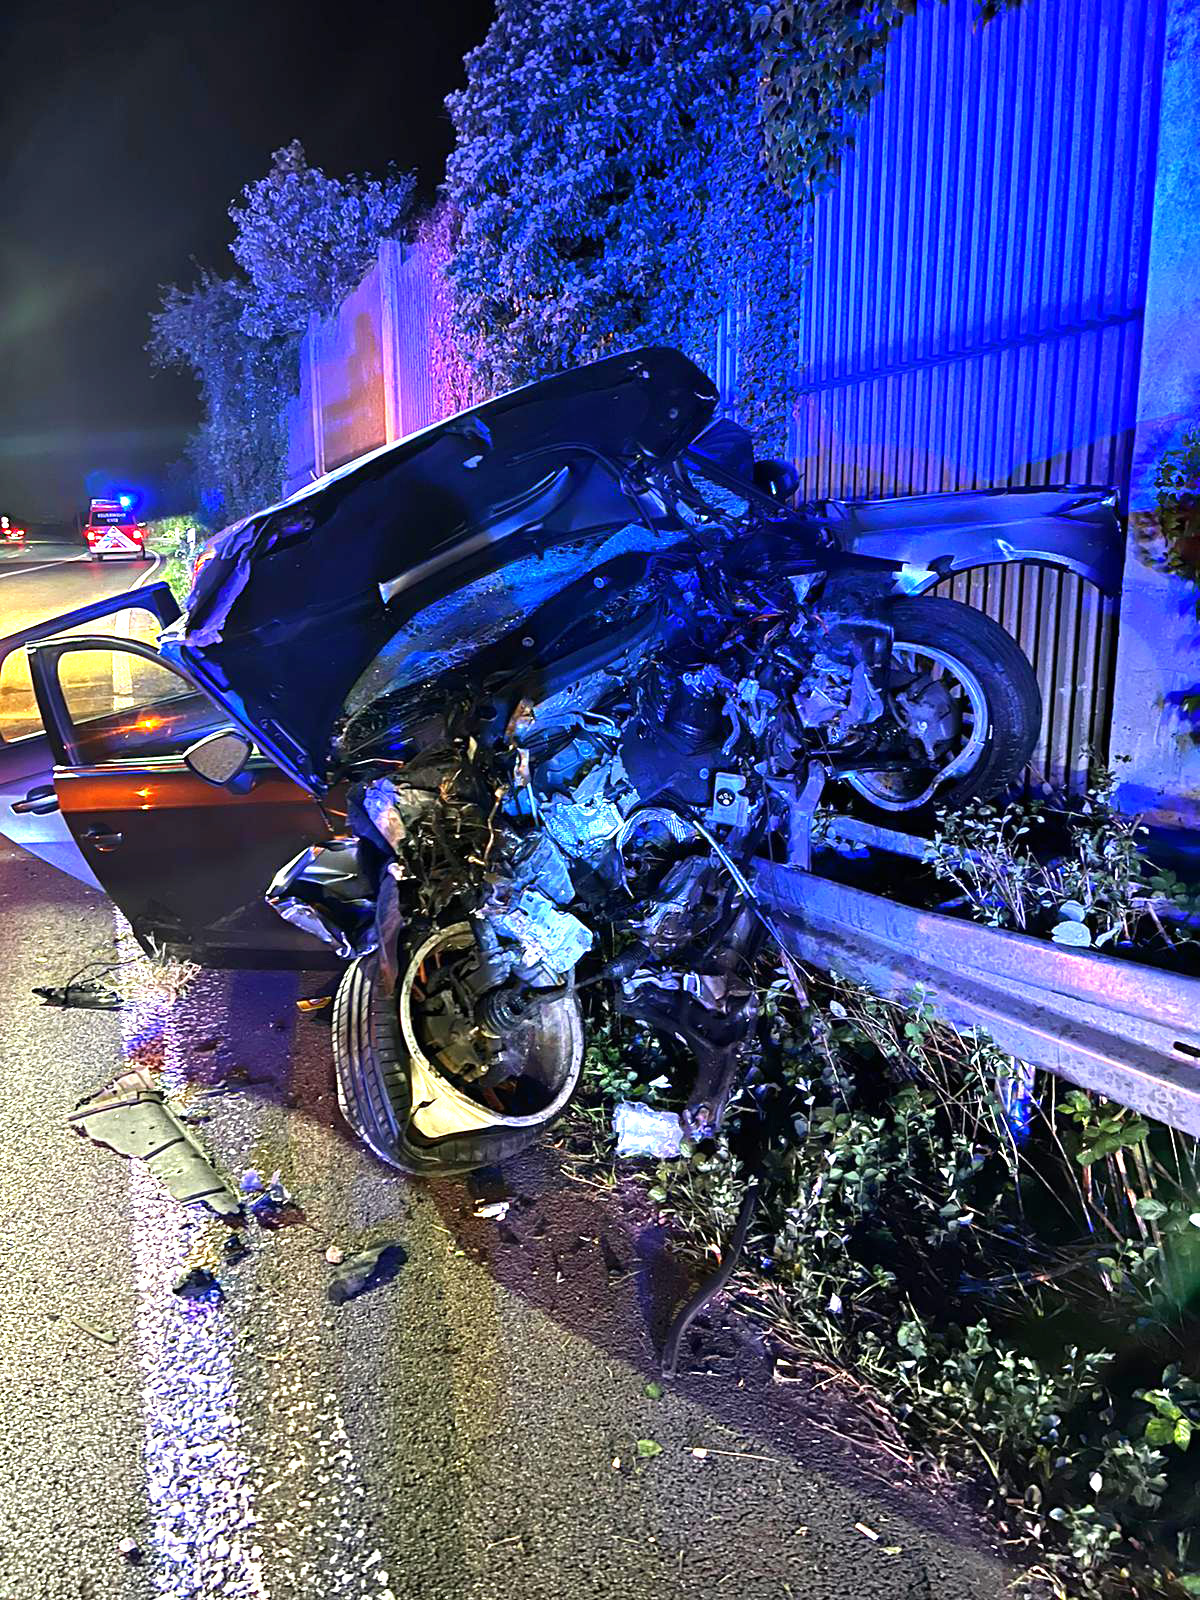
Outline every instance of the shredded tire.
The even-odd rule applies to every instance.
[[[408,1060],[393,995],[383,992],[376,954],[358,958],[345,972],[334,1002],[332,1029],[339,1102],[347,1121],[381,1160],[411,1176],[443,1176],[460,1174],[513,1157],[541,1138],[566,1107],[534,1126],[508,1126],[502,1121],[482,1129],[426,1140],[413,1126]]]

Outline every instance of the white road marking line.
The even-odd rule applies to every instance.
[[[130,1163],[131,1241],[137,1297],[135,1331],[142,1374],[143,1458],[155,1556],[153,1582],[162,1600],[209,1600],[217,1593],[232,1600],[268,1600],[256,1530],[251,1461],[243,1445],[234,1374],[235,1333],[219,1302],[176,1296],[171,1286],[190,1247],[205,1228],[204,1217],[175,1202],[140,1162]],[[128,1001],[120,1016],[126,1057],[130,1065],[161,1059],[163,1087],[169,1092],[183,1088],[185,1060],[170,1017],[170,1001],[140,998]],[[120,960],[139,954],[127,922],[118,914],[116,918]]]
[[[136,1291],[135,1330],[142,1376],[143,1460],[154,1551],[152,1579],[159,1600],[271,1600],[271,1596],[396,1600],[377,1540],[367,1483],[357,1464],[339,1395],[314,1388],[311,1375],[322,1368],[322,1317],[303,1305],[278,1304],[272,1318],[270,1346],[288,1357],[268,1361],[263,1392],[254,1390],[253,1422],[241,1415],[234,1359],[240,1334],[223,1303],[179,1297],[171,1286],[190,1247],[206,1229],[206,1217],[175,1202],[140,1162],[130,1163],[131,1243]],[[120,1015],[127,1064],[161,1065],[161,1082],[169,1097],[187,1085],[186,1048],[169,1001],[139,998],[127,1002]],[[114,912],[120,960],[140,953],[125,918]]]
[[[131,590],[139,588],[151,578],[157,570],[163,563],[164,557],[160,554],[155,554],[152,558],[152,564],[137,580],[131,587]]]
[[[86,555],[80,554],[61,558],[52,561],[41,563],[32,567],[25,567],[18,571],[0,571],[0,578],[16,578],[25,577],[42,570],[82,561],[89,559]]]

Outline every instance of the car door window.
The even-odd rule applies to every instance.
[[[75,764],[93,766],[109,761],[178,755],[205,734],[228,725],[228,718],[215,703],[166,663],[117,646],[109,650],[91,645],[64,651],[57,661],[58,684],[69,725],[67,731]]]
[[[42,719],[32,683],[28,657],[23,645],[10,637],[0,657],[0,743],[7,744],[42,733]],[[128,610],[60,629],[64,638],[76,634],[110,634],[153,646],[163,625],[159,616],[151,610],[131,605]]]

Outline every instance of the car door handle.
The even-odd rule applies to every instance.
[[[13,802],[10,809],[15,813],[22,814],[45,815],[58,810],[59,803],[53,784],[37,785],[29,790],[23,800]]]
[[[100,851],[105,851],[117,848],[123,841],[123,833],[110,831],[101,826],[94,825],[83,830],[82,838]]]

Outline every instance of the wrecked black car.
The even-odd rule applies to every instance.
[[[1037,680],[1015,641],[982,613],[927,591],[958,570],[1012,560],[1058,564],[1115,593],[1122,551],[1112,492],[1067,487],[796,505],[793,469],[754,459],[749,434],[718,415],[717,390],[682,354],[655,348],[601,361],[509,394],[366,456],[221,534],[180,617],[162,590],[141,592],[166,626],[156,647],[42,630],[28,650],[54,778],[41,782],[33,749],[25,757],[18,820],[55,812],[144,944],[214,962],[344,962],[332,1021],[340,1100],[349,1122],[379,1157],[408,1173],[454,1173],[515,1154],[563,1112],[580,1075],[584,1043],[581,988],[607,985],[617,1011],[691,1050],[696,1074],[684,1121],[700,1137],[718,1127],[757,1022],[753,962],[775,931],[753,884],[756,859],[807,865],[813,807],[832,790],[885,815],[915,815],[1005,789],[1026,765],[1041,719]],[[117,648],[134,658],[122,703],[73,712],[70,664],[84,652]]]

